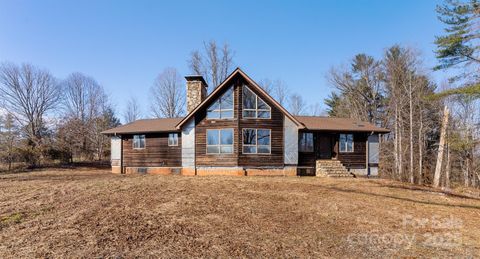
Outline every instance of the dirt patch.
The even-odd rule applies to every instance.
[[[447,195],[428,188],[419,188],[384,180],[277,177],[195,177],[144,175],[114,175],[105,170],[72,169],[5,175],[0,175],[0,258],[33,257],[212,257],[216,256],[255,257],[432,257],[472,256],[480,254],[480,200],[475,198]]]

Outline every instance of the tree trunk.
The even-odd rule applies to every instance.
[[[472,154],[470,158],[471,172],[471,186],[473,187],[477,187],[476,171],[474,167],[474,158],[475,150],[476,149],[472,148],[471,153]]]
[[[414,160],[413,141],[414,143],[413,136],[413,110],[412,89],[412,83],[410,79],[409,90],[409,128],[410,148],[410,158],[409,171],[410,183],[414,183]]]
[[[405,180],[405,176],[403,170],[404,165],[403,164],[403,140],[403,121],[400,116],[399,131],[399,169],[399,173],[400,177],[402,180],[403,181]]]
[[[447,159],[446,163],[445,178],[445,186],[448,190],[450,187],[450,180],[451,162],[450,157],[451,155],[450,148],[448,144],[448,142],[446,146],[447,150]]]
[[[437,159],[434,176],[433,186],[435,187],[439,187],[442,167],[444,149],[446,140],[446,132],[448,125],[449,114],[449,110],[447,106],[445,106],[441,128],[440,141],[438,150]]]
[[[467,187],[469,186],[469,182],[468,169],[467,170],[468,166],[468,160],[465,159],[462,163],[462,170],[464,177],[464,186]]]
[[[395,174],[394,177],[398,179],[400,179],[399,174],[399,164],[398,157],[399,159],[398,144],[399,135],[398,128],[398,106],[396,103],[395,108],[394,128],[394,134],[395,138],[394,143],[394,167],[395,165],[394,174]]]
[[[424,143],[423,138],[423,116],[421,108],[420,110],[420,123],[418,139],[419,151],[419,169],[418,167],[419,173],[418,184],[423,184],[423,147]]]

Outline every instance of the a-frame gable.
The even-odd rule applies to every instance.
[[[222,93],[225,87],[229,87],[231,84],[231,80],[237,75],[239,75],[245,79],[249,83],[248,87],[254,92],[260,92],[262,96],[264,96],[266,100],[262,100],[271,104],[281,111],[282,113],[292,121],[300,128],[304,128],[304,125],[299,121],[292,115],[281,105],[273,98],[269,94],[247,75],[239,68],[237,68],[207,97],[207,98],[177,124],[175,128],[179,129],[188,121],[200,110],[207,107],[205,106],[210,103],[215,99],[219,97],[220,93]]]

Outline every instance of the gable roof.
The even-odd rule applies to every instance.
[[[390,133],[389,129],[378,127],[370,123],[354,119],[348,118],[322,117],[320,116],[295,116],[305,127],[306,129],[311,130],[337,131],[362,132]]]
[[[180,129],[182,125],[186,123],[189,119],[193,117],[195,113],[205,107],[210,101],[216,97],[216,96],[223,88],[228,87],[227,82],[231,79],[236,75],[239,74],[249,82],[253,88],[263,94],[266,98],[269,101],[286,116],[296,124],[300,128],[304,128],[303,124],[299,121],[292,115],[281,105],[273,98],[262,88],[238,67],[209,95],[209,96],[192,111],[179,122],[176,126],[177,129]]]
[[[137,120],[133,122],[114,128],[102,132],[100,133],[110,135],[119,134],[145,133],[162,132],[172,132],[179,131],[175,127],[182,118],[160,118],[158,119],[145,119]]]
[[[390,132],[388,129],[377,127],[369,123],[353,119],[347,118],[324,117],[314,116],[294,116],[303,126],[306,130],[340,131],[361,132],[367,132],[386,133]],[[180,131],[175,127],[183,118],[160,118],[158,119],[142,119],[137,121],[104,131],[101,133],[106,135],[123,134],[145,133],[164,132],[176,132]]]

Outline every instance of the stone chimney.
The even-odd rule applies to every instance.
[[[190,113],[192,111],[206,98],[207,94],[207,88],[208,86],[206,82],[202,76],[198,75],[193,75],[189,76],[185,77],[186,81],[187,93],[187,113]]]

